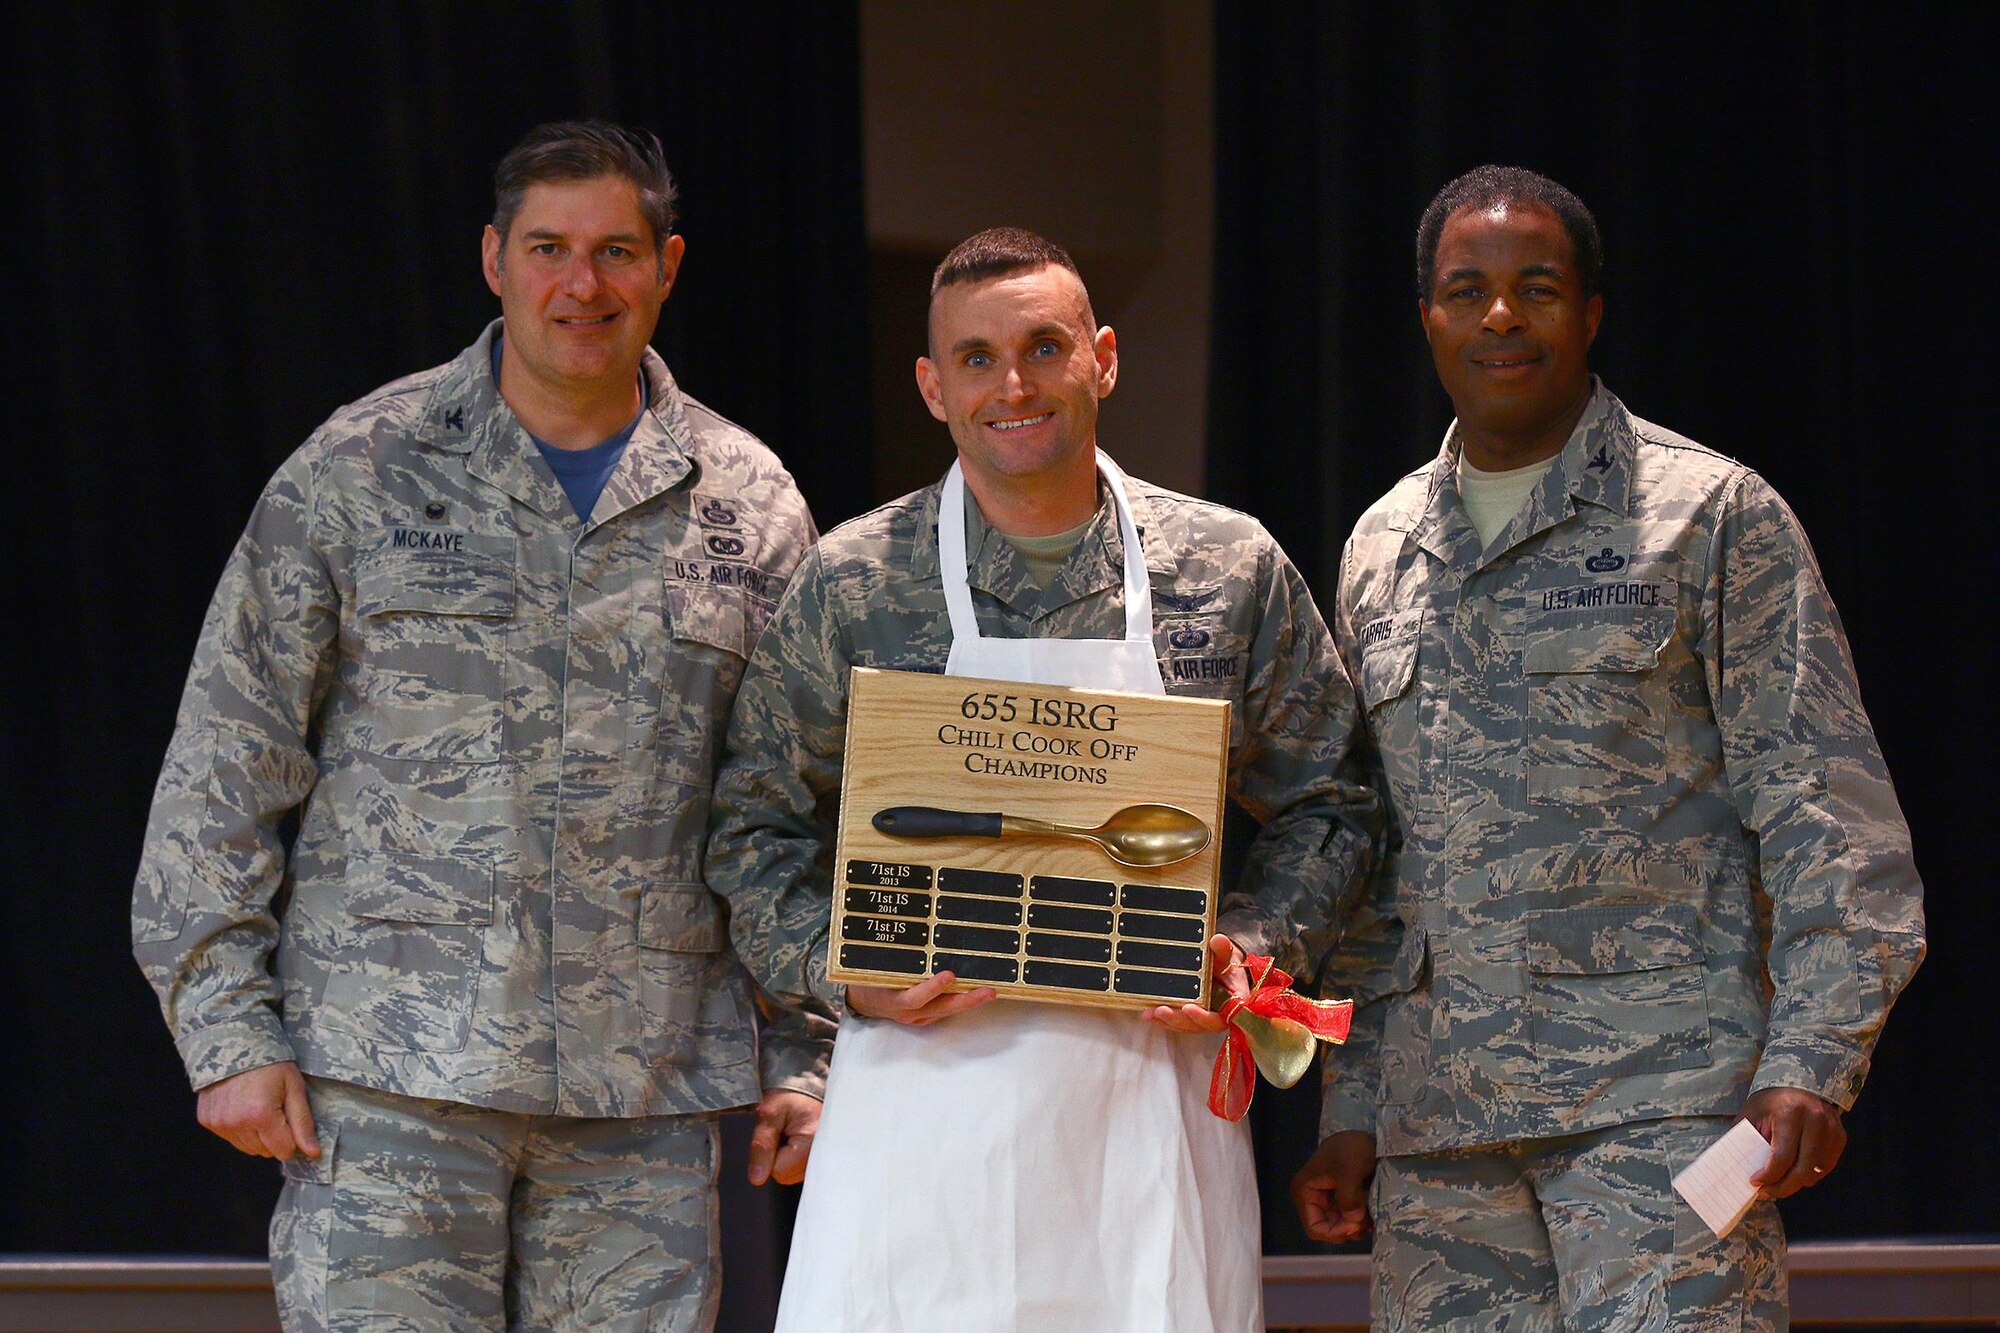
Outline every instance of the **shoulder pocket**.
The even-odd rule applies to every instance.
[[[400,612],[482,617],[510,617],[515,609],[516,539],[511,536],[398,528],[379,532],[373,545],[355,556],[356,615],[366,617]]]

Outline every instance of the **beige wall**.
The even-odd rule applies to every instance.
[[[1120,382],[1100,418],[1100,442],[1132,472],[1176,489],[1199,492],[1203,467],[1212,204],[1210,0],[1073,0],[1043,9],[867,0],[861,4],[877,491],[885,499],[935,480],[949,462],[950,439],[917,399],[911,366],[922,351],[929,272],[950,246],[983,227],[1008,224],[1036,229],[1071,251],[1087,280],[1099,318],[1117,329],[1121,352]]]

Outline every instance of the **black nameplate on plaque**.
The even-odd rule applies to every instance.
[[[1119,928],[1122,935],[1152,939],[1200,943],[1204,941],[1204,923],[1202,918],[1150,915],[1126,911],[1120,914]]]
[[[844,902],[847,912],[915,918],[928,918],[931,910],[931,895],[927,893],[914,893],[867,888],[850,887],[845,891]]]
[[[932,881],[932,868],[927,865],[850,860],[848,864],[847,881],[852,884],[869,885],[888,888],[929,889]]]
[[[1206,910],[1206,897],[1200,890],[1152,885],[1128,884],[1122,886],[1121,905],[1125,908],[1143,911],[1180,913],[1204,917]]]
[[[840,956],[841,966],[855,969],[899,973],[920,976],[925,973],[925,955],[922,950],[885,947],[851,943],[841,945]]]
[[[1088,962],[1102,963],[1111,961],[1111,941],[1104,937],[1052,934],[1040,932],[1029,932],[1025,951],[1032,957],[1043,957]]]
[[[1035,960],[1029,960],[1023,973],[1026,984],[1050,986],[1081,990],[1105,991],[1109,989],[1109,968]]]
[[[936,944],[940,949],[965,950],[1013,955],[1020,950],[1019,931],[986,927],[940,923],[936,930]]]
[[[938,952],[932,954],[932,972],[951,971],[961,980],[1014,983],[1018,976],[1018,962],[1012,958]]]
[[[986,899],[940,895],[937,914],[941,920],[961,921],[1011,926],[1020,924],[1022,909],[1018,902],[996,899]]]
[[[1036,903],[1030,905],[1027,918],[1030,925],[1038,928],[1104,935],[1108,935],[1112,932],[1113,915],[1110,911],[1085,908],[1057,906]]]
[[[891,944],[921,947],[928,943],[929,928],[926,922],[897,919],[879,919],[860,917],[848,917],[843,920],[842,939],[873,944]]]
[[[1097,907],[1111,907],[1115,900],[1115,886],[1110,882],[1052,876],[1035,876],[1031,882],[1030,895],[1033,900]]]
[[[1019,898],[1022,894],[1023,875],[953,867],[947,867],[940,871],[938,887],[945,892]]]
[[[1120,942],[1118,953],[1118,963],[1129,966],[1183,970],[1199,970],[1203,960],[1203,951],[1198,947],[1125,940]]]
[[[1201,977],[1197,974],[1138,971],[1121,968],[1117,972],[1114,988],[1118,993],[1165,996],[1192,1001],[1200,996]]]

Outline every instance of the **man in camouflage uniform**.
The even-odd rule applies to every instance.
[[[539,127],[501,163],[483,267],[504,315],[453,362],[390,384],[331,417],[268,484],[211,603],[156,796],[133,909],[136,948],[198,1093],[200,1121],[243,1151],[284,1161],[270,1248],[286,1327],[708,1329],[716,1309],[716,1112],[760,1100],[752,989],[726,945],[723,907],[703,883],[703,843],[714,755],[747,655],[815,529],[791,479],[763,444],[681,392],[648,343],[684,251],[671,226],[674,188],[653,137],[595,123]],[[816,1116],[831,1023],[792,1013],[765,1043],[754,1175],[797,1176]]]
[[[1750,468],[1633,416],[1587,372],[1586,354],[1602,313],[1596,226],[1575,196],[1532,172],[1487,167],[1451,183],[1431,205],[1418,232],[1420,315],[1457,416],[1437,459],[1407,477],[1361,519],[1343,557],[1335,632],[1358,685],[1402,845],[1347,929],[1335,969],[1363,1002],[1345,1058],[1329,1065],[1321,1150],[1293,1184],[1309,1232],[1332,1241],[1376,1231],[1374,1313],[1378,1329],[1733,1329],[1785,1325],[1784,1241],[1774,1202],[1831,1172],[1887,1010],[1923,955],[1921,896],[1904,821],[1864,710],[1836,615],[1797,519]],[[1726,1239],[1711,1234],[1669,1182],[1740,1115],[1774,1145],[1756,1181],[1766,1196]]]
[[[740,954],[775,993],[846,1006],[867,1018],[922,1025],[952,1018],[993,998],[991,989],[944,993],[949,972],[907,989],[831,985],[826,979],[834,812],[841,783],[850,667],[942,673],[953,650],[939,551],[940,482],[832,531],[803,562],[745,676],[718,781],[709,857],[711,884],[731,901],[731,935]],[[1111,329],[1097,329],[1069,256],[1034,234],[999,228],[967,240],[941,266],[933,288],[931,357],[918,362],[919,385],[934,416],[949,426],[965,478],[965,544],[972,605],[985,640],[1119,640],[1127,630],[1121,524],[1098,479],[1095,437],[1097,399],[1110,391],[1117,364]],[[1284,955],[1331,917],[1328,883],[1345,883],[1376,825],[1373,793],[1335,776],[1355,722],[1349,682],[1301,576],[1255,519],[1128,478],[1125,486],[1155,609],[1152,649],[1167,693],[1233,701],[1229,793],[1262,823],[1237,891],[1225,901],[1219,927],[1241,950]],[[1177,1032],[1219,1030],[1218,1016],[1191,1005],[1149,1015]],[[1012,1311],[984,1308],[969,1327],[1015,1327]],[[947,298],[964,314],[964,335],[940,330]],[[833,1326],[795,1318],[789,1282],[781,1328]],[[962,1207],[965,1201],[902,1199],[895,1207]],[[1025,1310],[1036,1274],[1023,1273],[1019,1298]],[[1007,1243],[1027,1246],[1025,1235],[1001,1220]]]

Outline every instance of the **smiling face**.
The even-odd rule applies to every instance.
[[[678,269],[684,242],[673,235],[659,251],[631,181],[609,175],[589,179],[536,182],[528,187],[505,240],[489,225],[482,240],[483,265],[489,287],[501,298],[505,325],[502,374],[525,376],[546,394],[585,397],[630,388]]]
[[[1602,317],[1602,297],[1585,296],[1567,230],[1552,211],[1503,203],[1458,211],[1448,219],[1440,235],[1430,298],[1418,306],[1437,372],[1456,410],[1468,457],[1475,466],[1495,471],[1523,466],[1559,452],[1588,400],[1590,388],[1587,354]]]
[[[1087,294],[1078,276],[1057,264],[941,288],[932,299],[929,326],[930,356],[918,359],[916,373],[920,391],[933,416],[947,424],[975,495],[995,487],[1016,493],[1085,487],[1095,508],[1095,431],[1099,400],[1111,392],[1117,373],[1116,338],[1110,327],[1094,328]]]

